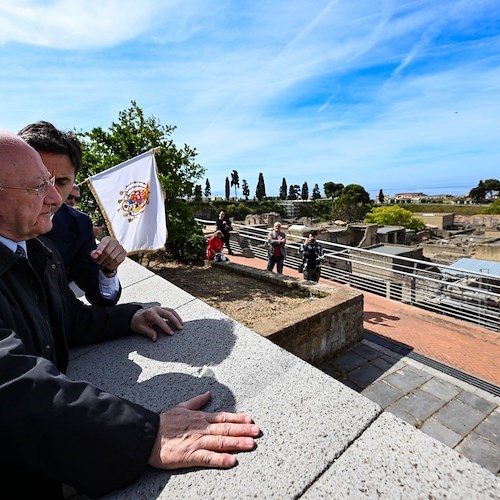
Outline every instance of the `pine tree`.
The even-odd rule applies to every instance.
[[[225,197],[228,201],[230,197],[230,183],[228,177],[226,177],[225,182]]]
[[[194,197],[196,201],[201,201],[202,197],[202,189],[201,185],[197,184],[194,188]]]
[[[265,183],[264,181],[263,174],[259,173],[258,183],[257,184],[255,196],[259,201],[263,201],[261,200],[266,197]]]
[[[309,197],[309,190],[307,182],[304,182],[303,187],[302,185],[301,198],[303,200],[307,200]]]
[[[242,192],[244,197],[245,195],[245,200],[248,200],[248,196],[250,195],[250,192],[248,184],[246,180],[244,178],[242,181]]]
[[[237,187],[239,187],[239,176],[237,171],[235,170],[233,170],[231,174],[232,179],[231,180],[231,186],[234,186],[235,188],[235,199],[237,199]]]
[[[378,195],[378,199],[380,203],[384,203],[385,199],[385,197],[382,189],[381,188]]]
[[[208,179],[207,177],[206,182],[204,194],[205,197],[208,198],[211,196],[211,187]]]
[[[312,199],[315,200],[320,199],[321,197],[320,189],[319,188],[318,184],[315,184],[313,190],[312,195]]]
[[[298,185],[290,185],[289,190],[288,199],[291,200],[297,200],[299,196],[300,190],[300,186]]]
[[[280,199],[285,200],[287,196],[287,183],[285,178],[283,178],[282,183],[279,194]]]

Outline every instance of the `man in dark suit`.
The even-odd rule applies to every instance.
[[[56,212],[53,219],[53,229],[45,235],[55,243],[61,253],[69,281],[73,281],[84,292],[87,299],[91,304],[102,306],[116,305],[122,291],[117,275],[117,269],[126,257],[126,252],[116,239],[106,236],[96,245],[92,222],[89,216],[64,204]],[[64,201],[73,188],[76,176],[82,164],[81,144],[76,136],[70,132],[60,131],[49,122],[42,121],[25,126],[18,134],[39,153],[48,169],[56,178],[56,189]]]

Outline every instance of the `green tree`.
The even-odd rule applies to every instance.
[[[242,191],[243,195],[245,198],[247,201],[250,194],[250,192],[249,187],[247,182],[244,178],[242,181]]]
[[[303,200],[307,200],[309,197],[309,190],[307,182],[304,182],[302,187],[301,194],[301,199]]]
[[[299,198],[300,192],[300,186],[295,184],[289,186],[289,190],[288,199],[291,200],[296,200]]]
[[[234,186],[235,188],[235,200],[237,200],[237,187],[239,187],[239,176],[237,171],[235,170],[233,170],[231,174],[231,187]]]
[[[483,181],[481,180],[480,180],[477,187],[474,188],[470,190],[469,196],[474,202],[478,203],[483,201],[486,197],[486,189]]]
[[[378,195],[378,199],[379,203],[384,203],[385,199],[385,197],[382,189],[381,188]]]
[[[287,196],[287,183],[285,178],[283,178],[282,183],[280,188],[279,197],[281,200],[285,200]]]
[[[321,197],[320,189],[319,188],[318,184],[315,184],[312,193],[312,199],[315,200],[320,199]]]
[[[132,158],[154,148],[159,148],[155,153],[160,182],[165,195],[168,235],[166,245],[175,257],[186,257],[188,248],[202,256],[204,249],[204,242],[200,227],[195,221],[191,208],[183,199],[192,194],[195,183],[203,176],[205,169],[196,162],[197,151],[185,144],[182,148],[177,148],[171,137],[176,127],[161,125],[158,119],[154,117],[146,118],[142,110],[133,100],[129,109],[119,112],[118,121],[112,123],[108,130],[98,127],[88,132],[82,132],[78,134],[83,144],[83,166],[77,179],[82,180]],[[97,221],[102,216],[92,199],[89,190],[85,189],[84,209]]]
[[[362,186],[355,184],[351,184],[343,188],[340,195],[334,201],[332,212],[332,219],[340,219],[348,222],[352,222],[362,220],[366,214],[372,207],[369,195]]]
[[[498,199],[493,202],[493,203],[483,210],[483,213],[488,214],[500,214],[500,199]]]
[[[382,225],[386,225],[403,226],[408,229],[421,230],[425,228],[425,225],[423,221],[413,216],[412,212],[403,208],[399,205],[376,207],[365,215],[364,222],[371,223],[376,223]]]
[[[489,179],[485,180],[483,185],[486,192],[487,197],[491,199],[492,198],[496,195],[496,196],[500,195],[500,181],[496,179]]]
[[[264,178],[262,173],[259,173],[258,181],[256,189],[255,197],[256,197],[258,201],[262,201],[262,199],[266,198],[266,192]]]
[[[204,195],[207,199],[208,198],[211,196],[211,187],[208,178],[206,179]]]
[[[230,199],[230,184],[229,179],[230,178],[226,177],[225,182],[225,199],[228,200]]]
[[[323,186],[324,192],[326,197],[336,198],[340,196],[344,187],[344,185],[340,183],[326,182]]]
[[[194,199],[198,202],[202,200],[202,194],[203,196],[202,189],[202,188],[200,184],[196,184],[198,185],[195,185],[193,193],[194,197]]]

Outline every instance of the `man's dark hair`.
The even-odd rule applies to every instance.
[[[75,177],[82,166],[82,156],[81,143],[74,133],[67,131],[59,131],[52,123],[45,121],[38,121],[38,122],[27,125],[18,132],[18,135],[37,151],[42,151],[52,153],[69,155],[75,170]]]
[[[318,231],[316,230],[312,230],[309,232],[309,236],[310,235],[317,237],[318,233]]]

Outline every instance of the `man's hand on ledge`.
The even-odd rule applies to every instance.
[[[157,340],[159,331],[169,335],[173,335],[177,331],[183,329],[183,321],[175,310],[158,306],[145,309],[140,309],[133,315],[130,326],[132,331],[149,338],[154,342]]]
[[[105,235],[97,246],[96,250],[92,251],[90,255],[93,260],[103,269],[114,270],[125,260],[127,254],[123,246],[115,239]]]
[[[250,415],[225,412],[209,413],[198,411],[210,401],[211,395],[209,391],[176,406],[166,412],[160,414],[160,423],[156,440],[149,459],[148,464],[159,469],[174,469],[199,466],[206,467],[229,468],[237,464],[237,460],[234,455],[226,452],[240,451],[251,451],[255,446],[254,438],[260,436],[260,428],[253,423]]]

